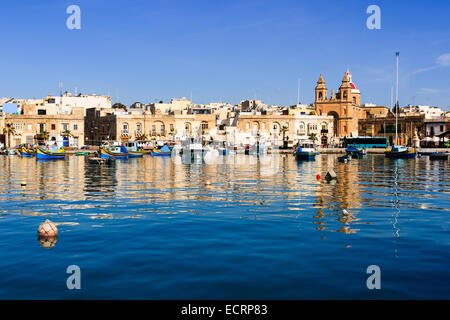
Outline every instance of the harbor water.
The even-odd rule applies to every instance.
[[[316,157],[316,161],[297,162],[293,156],[276,154],[258,157],[251,155],[226,156],[213,163],[185,163],[166,157],[149,157],[117,161],[115,165],[90,164],[84,157],[70,156],[63,160],[38,162],[34,159],[0,155],[0,299],[331,299],[450,298],[450,161],[430,161],[428,157],[408,160],[388,160],[382,155],[371,155],[345,163],[337,162],[337,155],[325,154]],[[51,243],[38,241],[37,228],[46,218],[59,225],[59,238]],[[67,268],[72,265],[80,266],[81,290],[69,290]],[[380,266],[381,289],[369,290],[367,268],[372,265]],[[330,168],[336,172],[338,179],[330,183],[323,179]]]

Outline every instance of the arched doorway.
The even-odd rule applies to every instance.
[[[333,134],[336,138],[339,134],[339,116],[337,112],[333,111],[329,112],[328,111],[328,116],[333,116]]]

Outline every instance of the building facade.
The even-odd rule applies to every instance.
[[[2,135],[1,140],[6,142],[7,138],[3,133],[3,129],[6,124],[11,124],[14,129],[14,133],[9,138],[10,143],[9,147],[15,147],[21,144],[35,144],[44,141],[62,142],[63,138],[67,137],[71,146],[76,147],[80,147],[84,145],[84,108],[73,108],[70,114],[58,114],[46,115],[38,114],[36,105],[22,105],[22,114],[4,114],[3,118],[1,131]]]
[[[360,103],[360,92],[352,80],[351,74],[347,71],[336,94],[335,94],[333,89],[330,97],[326,96],[329,93],[322,75],[320,75],[315,91],[315,109],[317,115],[325,115],[332,116],[334,119],[333,131],[334,136],[343,137],[354,136],[358,135],[358,119],[364,119],[366,114]]]

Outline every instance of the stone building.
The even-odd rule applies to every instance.
[[[360,103],[360,92],[352,80],[351,74],[347,71],[336,94],[335,94],[333,89],[330,97],[327,96],[328,90],[322,75],[320,75],[315,91],[315,109],[317,115],[324,115],[333,116],[334,120],[334,136],[344,137],[345,136],[358,136],[358,120],[365,118],[366,114]]]
[[[386,116],[375,116],[371,115],[364,119],[360,119],[358,124],[359,126],[359,136],[374,137],[387,137],[389,145],[395,144],[395,114],[390,111]],[[425,137],[425,118],[424,114],[416,113],[399,113],[398,118],[398,124],[397,131],[399,140],[397,144],[408,145],[412,145],[412,140],[416,131],[419,138]]]
[[[86,143],[90,145],[98,145],[103,141],[111,140],[124,142],[131,140],[161,140],[159,141],[179,140],[188,135],[195,135],[200,133],[209,138],[216,126],[216,117],[212,114],[162,114],[158,112],[154,114],[149,111],[119,111],[109,108],[100,110],[92,108],[87,110],[85,122],[86,134],[87,139]]]
[[[80,147],[84,145],[84,108],[80,107],[73,107],[70,113],[43,114],[39,114],[36,104],[29,105],[27,104],[22,106],[22,114],[4,114],[1,122],[4,126],[0,128],[0,142],[5,143],[7,138],[3,133],[3,127],[8,123],[12,124],[15,131],[14,135],[10,136],[10,147],[14,147],[21,144],[35,144],[46,140],[58,142],[62,141],[63,137],[67,137],[70,145]]]
[[[297,142],[304,140],[309,140],[313,134],[317,140],[315,141],[317,144],[324,145],[335,143],[333,134],[334,132],[334,118],[330,116],[306,115],[298,113],[294,115],[295,119],[295,137]]]

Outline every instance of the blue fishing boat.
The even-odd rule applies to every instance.
[[[139,147],[137,142],[126,142],[125,145],[126,150],[127,150],[129,158],[130,157],[144,157],[142,156],[146,153],[145,152],[142,148]]]
[[[413,159],[416,157],[416,153],[414,148],[410,148],[403,146],[397,145],[393,145],[390,150],[386,150],[385,153],[385,157],[387,158],[402,159]]]
[[[346,163],[351,161],[352,157],[350,154],[346,154],[348,155],[338,157],[338,162],[342,162]]]
[[[346,148],[346,152],[348,156],[351,156],[351,158],[362,158],[365,154],[366,156],[366,150],[364,149],[359,149],[355,147],[351,146],[350,146]]]
[[[36,153],[35,149],[27,148],[24,147],[26,146],[22,146],[20,150],[20,152],[23,158],[24,157],[33,157],[37,154]]]
[[[36,150],[36,159],[39,160],[51,160],[64,159],[66,155],[66,151],[62,149],[55,148],[54,147],[52,151],[49,147],[49,149],[46,149],[41,146],[38,146]]]
[[[113,157],[119,159],[128,159],[129,154],[126,148],[123,146],[114,145],[110,146],[107,145],[102,147],[100,151],[101,155],[101,158],[105,158],[108,159],[108,158]]]
[[[159,149],[153,148],[151,155],[154,156],[171,156],[171,152],[170,148],[166,145],[163,146],[163,147]]]
[[[299,145],[294,153],[295,156],[297,160],[315,161],[315,156],[319,154],[318,153],[314,144],[312,143],[303,143]]]

